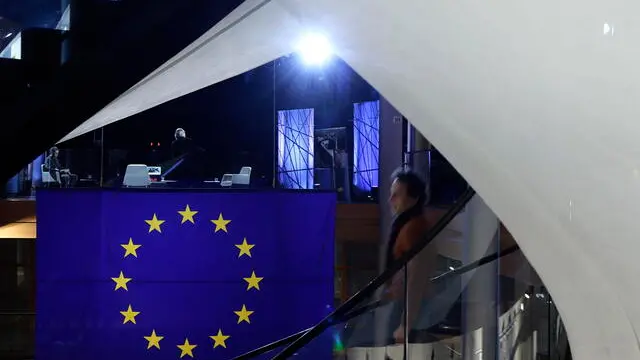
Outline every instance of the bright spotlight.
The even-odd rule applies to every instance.
[[[332,48],[330,43],[326,37],[320,34],[309,34],[301,39],[298,45],[297,50],[306,64],[311,65],[319,65],[325,62],[332,54]]]

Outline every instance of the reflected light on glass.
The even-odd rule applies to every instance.
[[[297,47],[297,51],[307,65],[322,65],[332,54],[332,48],[328,39],[323,34],[308,34],[301,39]]]

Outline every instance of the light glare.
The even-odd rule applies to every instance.
[[[304,37],[303,37],[298,46],[298,52],[301,56],[304,62],[309,65],[319,65],[325,62],[332,54],[332,48],[330,43],[326,37],[320,34],[310,34]]]

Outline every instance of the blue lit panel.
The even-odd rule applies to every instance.
[[[370,191],[372,187],[378,187],[379,153],[379,101],[369,101],[371,102],[354,103],[354,165],[353,184],[359,189],[366,191]]]
[[[21,170],[6,183],[5,190],[7,194],[14,195],[29,189],[29,186],[25,187],[24,181],[29,181],[31,184],[31,189],[41,185],[42,173],[41,166],[45,157],[43,153],[37,157],[29,164]]]
[[[34,188],[40,184],[42,179],[42,164],[44,163],[45,155],[41,154],[33,161],[31,167],[32,175],[31,180],[32,178],[32,187]]]
[[[314,139],[313,140],[314,120],[314,109],[302,109],[284,110],[278,111],[278,176],[280,184],[283,188],[296,189],[313,189]]]

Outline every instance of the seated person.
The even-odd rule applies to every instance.
[[[48,171],[56,182],[58,184],[62,187],[70,187],[74,186],[78,179],[77,175],[70,173],[69,169],[63,169],[59,161],[58,154],[59,156],[59,149],[55,146],[50,149],[49,154],[46,158],[44,164],[44,171]]]

